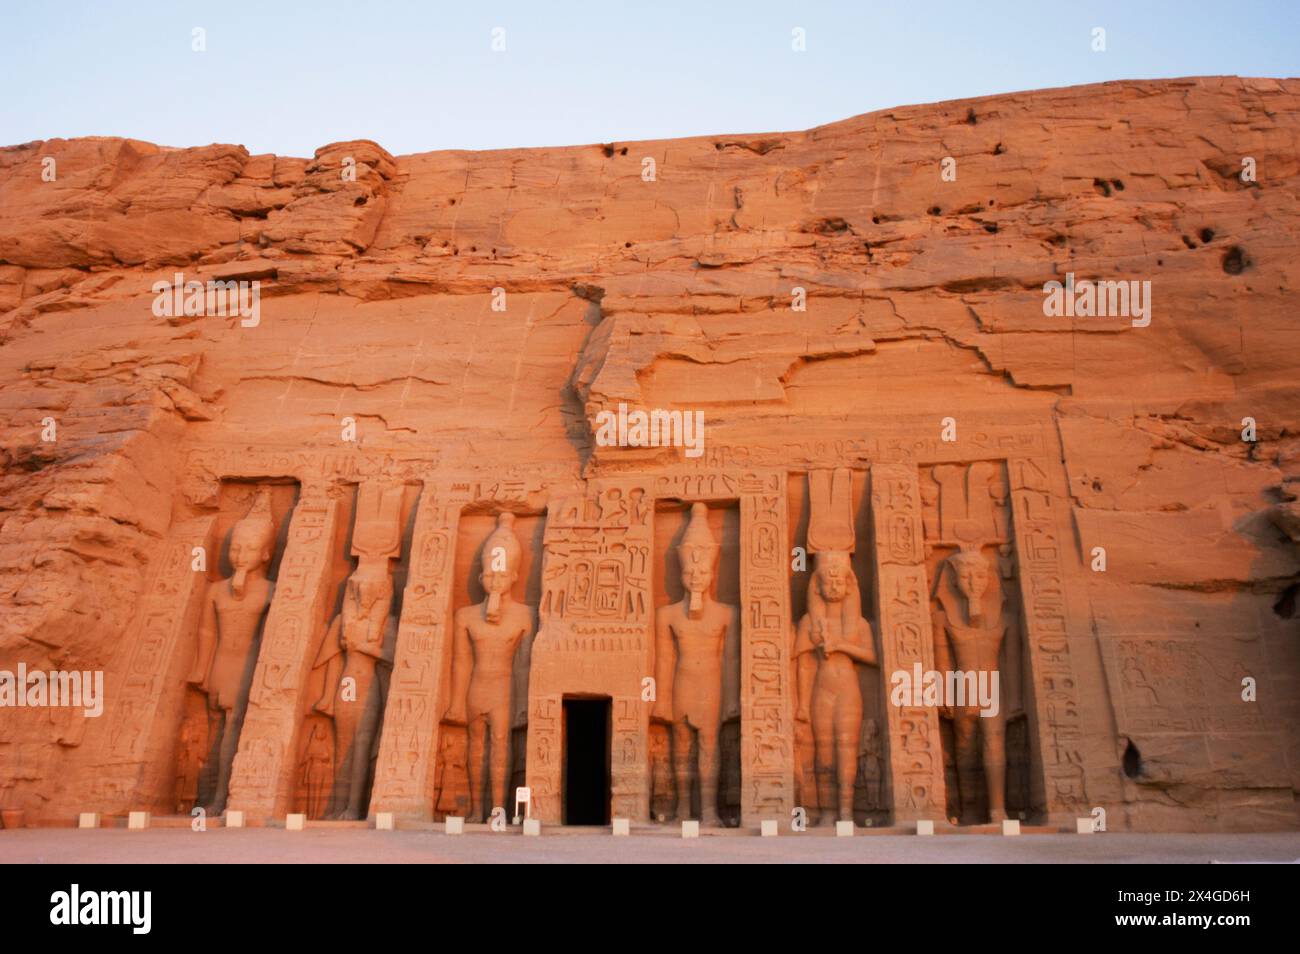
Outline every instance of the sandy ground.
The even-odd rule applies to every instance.
[[[994,835],[875,835],[839,839],[817,832],[771,838],[733,834],[686,840],[662,832],[617,838],[601,831],[543,833],[540,838],[524,838],[517,829],[504,833],[470,833],[455,837],[432,831],[384,831],[357,829],[308,829],[303,831],[261,828],[196,832],[185,829],[124,830],[31,829],[0,832],[0,863],[760,863],[1185,863],[1300,862],[1300,832],[1261,834],[1159,834],[1101,833],[1092,835],[1040,834],[1005,837]]]

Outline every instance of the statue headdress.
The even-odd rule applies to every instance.
[[[269,487],[260,489],[254,502],[248,513],[235,524],[234,532],[253,533],[268,536],[274,534],[275,527],[271,508]]]
[[[679,544],[678,551],[698,551],[702,558],[712,561],[720,549],[708,524],[708,509],[706,504],[698,502],[692,505],[688,526]]]
[[[507,512],[499,515],[497,526],[484,543],[481,561],[485,568],[491,567],[495,552],[499,548],[504,551],[507,570],[518,573],[522,556],[522,549],[514,531],[515,514]]]

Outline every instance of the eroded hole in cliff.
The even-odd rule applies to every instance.
[[[1129,779],[1135,779],[1139,777],[1142,771],[1141,754],[1131,739],[1129,739],[1122,757],[1122,765],[1124,773]]]
[[[1241,274],[1251,263],[1244,250],[1237,246],[1232,246],[1225,254],[1222,260],[1222,268],[1225,273],[1233,275]]]
[[[1209,228],[1204,228],[1200,230],[1200,238],[1203,244],[1208,244],[1213,240],[1215,236],[1214,230]]]
[[[1106,180],[1099,178],[1094,178],[1093,183],[1094,189],[1100,194],[1106,197],[1110,197],[1113,193],[1110,185]]]
[[[843,217],[827,217],[819,220],[813,224],[811,230],[817,233],[827,235],[841,233],[849,230],[849,224]]]
[[[977,116],[973,108],[970,108],[967,113],[966,122],[971,125],[975,125],[978,121]]]
[[[1293,584],[1284,591],[1273,606],[1273,612],[1282,619],[1293,619],[1295,615],[1297,599],[1300,594],[1300,584]]]

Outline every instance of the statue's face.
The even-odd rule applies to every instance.
[[[969,559],[958,562],[955,566],[955,572],[958,589],[969,602],[976,603],[982,598],[987,588],[988,580],[988,567],[983,559]]]
[[[828,555],[819,559],[816,571],[816,581],[822,597],[825,601],[832,603],[840,602],[847,597],[850,577],[848,562],[837,555]]]
[[[354,574],[348,581],[347,587],[348,599],[344,602],[343,613],[345,622],[355,618],[368,616],[379,602],[391,597],[391,591],[386,578],[373,578]]]
[[[492,570],[489,564],[480,575],[480,581],[486,594],[500,596],[508,593],[515,581],[517,575],[511,570]]]
[[[689,593],[704,593],[708,591],[713,581],[713,551],[703,548],[690,548],[682,551],[683,562],[682,571],[682,585]]]
[[[230,541],[228,555],[231,566],[236,570],[250,571],[268,562],[270,558],[270,542],[269,535],[264,535],[255,528],[237,525]]]

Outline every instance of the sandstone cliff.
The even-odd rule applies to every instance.
[[[235,144],[177,150],[126,139],[49,140],[0,149],[0,667],[110,669],[133,622],[148,569],[169,524],[213,505],[189,491],[182,452],[194,444],[338,446],[341,417],[357,420],[360,449],[433,451],[441,464],[570,479],[637,465],[593,442],[593,415],[619,405],[703,409],[707,445],[806,470],[805,449],[891,429],[931,437],[950,416],[963,434],[1023,420],[1048,421],[1069,488],[1071,638],[1079,644],[1091,789],[1116,824],[1144,828],[1295,828],[1300,768],[1300,660],[1295,613],[1300,571],[1295,494],[1300,476],[1300,324],[1288,302],[1300,283],[1300,81],[1197,78],[1051,90],[887,110],[804,132],[393,157],[373,141],[328,144],[309,159],[250,154]],[[44,818],[75,811],[87,777],[85,722],[65,712],[0,710],[0,797]],[[1152,321],[1045,316],[1043,284],[1069,274],[1151,282]],[[242,328],[238,317],[155,317],[153,284],[189,278],[261,282],[260,324]],[[1258,707],[1244,720],[1233,696],[1244,676],[1258,680]],[[1153,699],[1155,718],[1132,717],[1136,698]],[[1090,571],[1094,546],[1107,549],[1107,571]],[[1242,441],[1245,417],[1255,419],[1258,440]],[[796,287],[806,293],[807,311],[791,310]],[[955,158],[955,181],[941,176],[944,158]],[[1253,159],[1255,181],[1242,181],[1243,158]]]

